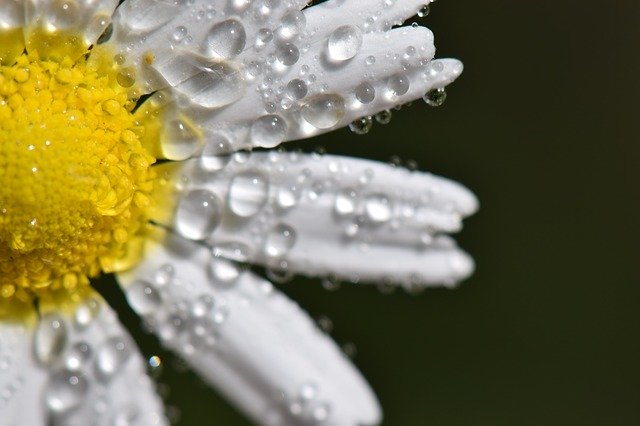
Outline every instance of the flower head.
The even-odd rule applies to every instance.
[[[256,422],[270,424],[376,424],[382,414],[366,382],[330,339],[299,308],[265,280],[240,265],[248,262],[266,267],[272,277],[302,274],[358,282],[391,282],[406,286],[453,285],[471,273],[473,262],[444,234],[459,231],[462,217],[476,210],[475,197],[461,186],[442,178],[363,160],[277,151],[250,152],[350,125],[357,134],[369,130],[371,116],[424,95],[426,103],[437,106],[444,98],[444,89],[463,69],[457,60],[434,60],[433,33],[421,26],[392,28],[419,11],[425,0],[326,1],[311,7],[301,0],[10,0],[0,5],[0,409],[10,424],[166,424],[166,419],[138,351],[103,299],[92,288],[89,281],[103,273],[116,273],[130,304],[164,343]]]

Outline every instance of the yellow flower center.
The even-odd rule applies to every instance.
[[[34,297],[59,291],[72,292],[87,284],[89,278],[129,266],[125,260],[131,258],[132,242],[144,231],[153,183],[153,173],[149,166],[156,160],[141,144],[149,117],[141,118],[133,113],[136,100],[130,99],[131,85],[122,86],[106,48],[98,46],[76,59],[63,54],[43,60],[37,49],[31,50],[27,42],[27,50],[9,62],[4,56],[0,70],[0,315],[17,304],[30,302]],[[60,37],[68,43],[74,37]]]

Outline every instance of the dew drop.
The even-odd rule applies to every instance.
[[[167,159],[179,161],[184,160],[194,155],[201,147],[202,141],[196,129],[186,121],[179,119],[174,119],[165,124],[163,134],[161,138],[161,144],[163,156]]]
[[[270,257],[280,257],[286,254],[295,244],[297,236],[295,230],[290,226],[282,223],[275,226],[266,237],[264,248],[265,254]]]
[[[354,214],[356,207],[357,194],[355,190],[351,189],[344,189],[337,194],[335,199],[334,208],[335,213],[340,216],[346,216]]]
[[[272,148],[278,145],[284,141],[287,131],[287,126],[283,118],[277,115],[267,115],[259,118],[254,121],[251,127],[251,141],[253,145],[265,148]]]
[[[189,192],[180,199],[176,214],[175,222],[177,231],[186,238],[193,240],[202,240],[212,233],[216,227],[220,224],[221,218],[221,203],[218,197],[210,191],[201,189],[196,189]]]
[[[96,371],[102,378],[107,379],[117,374],[128,360],[131,354],[131,349],[128,343],[124,341],[121,337],[112,337],[103,343],[98,352],[96,358]]]
[[[357,100],[363,104],[367,104],[372,102],[375,98],[375,88],[371,84],[367,82],[363,82],[356,88],[355,93]]]
[[[76,325],[80,328],[85,328],[97,317],[100,312],[100,303],[94,298],[91,297],[84,300],[78,305],[74,314],[74,320]]]
[[[92,354],[91,346],[85,342],[78,342],[73,345],[69,350],[65,356],[65,365],[68,369],[73,371],[81,369],[87,361],[88,361]]]
[[[213,26],[206,35],[205,44],[205,52],[210,56],[228,59],[234,58],[242,52],[246,43],[246,34],[245,29],[242,23],[235,19],[228,19]]]
[[[54,414],[58,415],[63,414],[80,405],[83,401],[89,388],[89,383],[83,375],[77,372],[63,370],[53,375],[50,379],[45,390],[44,397],[47,408]]]
[[[387,90],[391,96],[401,96],[407,93],[409,89],[410,85],[410,81],[406,75],[402,73],[398,73],[391,76],[387,79]]]
[[[392,112],[389,110],[384,110],[375,115],[375,117],[376,121],[380,124],[386,125],[385,124],[390,124],[392,117]]]
[[[296,37],[303,31],[306,26],[306,18],[303,12],[297,11],[291,11],[284,15],[281,19],[281,26],[278,30],[278,37],[284,40],[290,40]]]
[[[290,43],[283,43],[278,46],[276,50],[276,57],[283,65],[288,66],[294,65],[298,60],[300,56],[299,50],[294,44]]]
[[[349,124],[349,129],[354,133],[359,135],[363,135],[368,133],[371,129],[373,124],[372,118],[369,116],[365,117],[362,117],[356,120]]]
[[[292,79],[287,85],[285,91],[286,96],[293,100],[298,100],[303,98],[307,95],[308,89],[307,84],[303,80],[299,79]]]
[[[434,107],[442,106],[446,100],[447,96],[445,88],[439,88],[431,90],[424,95],[423,99],[427,105]]]
[[[152,314],[161,306],[162,302],[161,298],[157,290],[149,283],[143,280],[137,280],[127,287],[125,291],[126,292],[126,296],[130,306],[140,315],[147,315]]]
[[[389,221],[392,215],[392,204],[387,196],[380,194],[375,194],[367,197],[365,201],[365,210],[367,217],[371,222],[378,223],[383,223]]]
[[[345,102],[343,97],[337,94],[325,94],[315,96],[307,101],[302,109],[302,116],[308,123],[319,129],[328,129],[338,124],[345,114]]]
[[[429,4],[425,4],[418,10],[417,15],[421,18],[423,18],[429,15],[430,11],[430,7]]]
[[[269,183],[267,178],[263,175],[256,172],[247,172],[236,175],[229,184],[228,200],[228,204],[231,211],[238,216],[243,217],[249,217],[258,213],[266,204],[269,192]]]
[[[202,169],[211,172],[222,170],[229,162],[231,158],[230,152],[232,151],[230,142],[227,137],[220,134],[214,134],[208,138],[208,140],[204,148],[200,158],[200,165]]]
[[[219,257],[215,257],[210,264],[210,272],[215,284],[225,286],[229,286],[235,283],[241,274],[241,268],[237,263]]]
[[[351,25],[344,25],[333,31],[328,40],[328,55],[330,60],[337,61],[343,61],[353,58],[358,52],[362,46],[363,38],[361,30],[357,26]]]
[[[63,317],[54,313],[43,316],[40,320],[34,333],[34,338],[33,345],[35,358],[41,365],[50,365],[58,359],[66,347],[68,337],[67,326]]]

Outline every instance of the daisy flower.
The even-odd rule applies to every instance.
[[[114,272],[130,304],[159,339],[256,423],[274,425],[314,424],[337,425],[377,424],[382,419],[379,404],[365,380],[338,348],[300,308],[245,264],[259,265],[275,279],[297,274],[354,282],[392,283],[410,288],[454,284],[471,274],[473,262],[446,234],[460,230],[462,218],[476,210],[476,198],[459,184],[430,175],[360,159],[259,149],[349,126],[357,133],[367,132],[375,113],[381,122],[388,118],[390,108],[424,96],[432,106],[444,101],[444,88],[462,72],[462,64],[452,59],[434,60],[433,34],[423,26],[398,26],[419,11],[426,14],[425,0],[330,0],[311,6],[304,0],[3,0],[0,4],[0,425],[160,425],[168,423],[140,352],[105,301],[91,288],[91,278]]]

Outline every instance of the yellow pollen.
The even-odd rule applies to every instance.
[[[132,112],[136,102],[127,96],[129,88],[118,83],[118,70],[105,60],[94,59],[111,57],[102,46],[91,49],[92,62],[85,54],[74,60],[67,56],[53,60],[40,60],[37,52],[25,52],[10,64],[0,64],[0,317],[20,303],[28,303],[35,297],[58,292],[76,292],[88,284],[89,278],[127,266],[120,260],[131,258],[130,243],[144,232],[153,184],[153,173],[150,167],[156,160],[143,146],[144,127]]]

